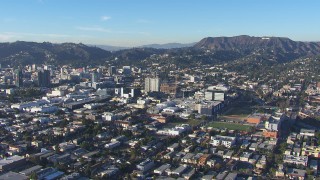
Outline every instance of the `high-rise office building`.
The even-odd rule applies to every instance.
[[[160,82],[159,78],[145,78],[145,92],[159,92],[160,88]]]
[[[32,65],[32,69],[30,70],[35,71],[37,70],[37,66],[38,65],[34,64]]]
[[[15,84],[17,87],[23,87],[23,74],[21,68],[19,67],[20,68],[16,69],[14,74]]]
[[[95,70],[92,74],[92,78],[91,79],[92,83],[97,82],[99,77],[98,78],[99,75]]]
[[[109,74],[110,76],[116,74],[116,67],[114,66],[110,66],[108,70],[109,70]]]
[[[130,75],[131,73],[131,67],[129,66],[123,66],[123,74],[126,75]]]
[[[212,100],[217,101],[224,101],[225,96],[223,91],[206,91],[205,94],[205,100],[214,101]]]
[[[52,68],[52,66],[50,65],[44,65],[44,70],[51,70]]]
[[[65,74],[65,70],[62,66],[60,69],[60,76],[63,76]]]
[[[51,82],[49,81],[51,81],[50,72],[49,70],[40,70],[42,71],[38,71],[38,83],[39,87],[50,87]]]

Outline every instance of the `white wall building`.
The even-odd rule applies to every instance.
[[[42,106],[48,104],[49,102],[45,100],[37,100],[39,101],[34,101],[25,103],[17,104],[13,104],[12,103],[11,108],[15,108],[21,110],[23,110],[27,108],[34,107]]]
[[[157,131],[157,135],[158,134],[173,136],[178,136],[187,131],[191,130],[191,129],[190,125],[186,124],[181,124],[181,125],[174,127],[176,128],[168,129],[164,129]]]
[[[113,121],[117,119],[119,117],[113,113],[107,112],[105,112],[102,116],[102,120],[109,121]]]
[[[168,108],[164,108],[162,112],[165,113],[171,113],[172,114],[180,110],[180,108],[176,107],[166,107]]]
[[[159,78],[145,78],[145,90],[146,94],[148,92],[159,92],[160,90],[160,82]]]
[[[215,146],[223,145],[228,148],[232,147],[235,143],[236,141],[236,137],[225,136],[215,135],[217,136],[212,136],[211,139],[211,143],[214,147]]]
[[[115,142],[111,142],[105,145],[105,148],[110,149],[112,149],[116,147],[120,146],[121,143],[118,141],[113,141]]]
[[[47,96],[52,97],[60,97],[65,95],[65,91],[63,90],[55,90],[51,91],[51,93],[47,93]]]
[[[26,108],[25,110],[30,112],[33,113],[53,113],[57,111],[58,111],[58,107],[54,106],[42,106],[38,107]]]

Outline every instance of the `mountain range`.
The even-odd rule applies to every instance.
[[[148,48],[163,49],[169,49],[178,48],[191,47],[195,45],[196,43],[196,42],[194,43],[185,43],[187,44],[179,43],[174,43],[158,44],[152,44],[140,46],[140,47],[144,48]]]
[[[110,51],[115,51],[127,49],[138,48],[146,48],[163,49],[181,48],[186,47],[191,47],[197,43],[185,43],[187,44],[179,43],[167,43],[165,44],[152,44],[144,45],[136,47],[123,47],[119,46],[101,45],[89,45],[91,46],[98,47],[105,50]]]
[[[285,62],[294,60],[298,58],[305,57],[315,56],[320,54],[320,42],[306,42],[294,41],[288,38],[280,37],[255,37],[244,35],[231,37],[208,37],[203,39],[196,43],[187,44],[171,43],[161,45],[157,44],[148,45],[134,48],[117,47],[109,46],[97,46],[71,43],[55,44],[47,42],[40,43],[19,41],[11,43],[0,43],[0,64],[14,66],[18,65],[48,63],[53,64],[60,64],[89,65],[102,64],[116,59],[118,64],[125,63],[131,64],[142,61],[154,55],[160,55],[167,54],[170,58],[175,60],[180,58],[179,62],[173,60],[172,63],[180,63],[185,61],[189,63],[199,62],[208,64],[212,63],[237,60],[245,58],[253,58],[276,62]]]

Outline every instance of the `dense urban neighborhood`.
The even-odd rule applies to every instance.
[[[0,19],[0,180],[320,180],[320,0],[241,0],[160,0],[1,0]]]
[[[117,57],[105,65],[98,66],[88,65],[81,67],[73,65],[35,64],[19,64],[1,67],[0,142],[0,179],[43,179],[48,180],[59,179],[63,180],[82,179],[199,179],[203,180],[216,179],[314,179],[319,177],[318,171],[320,152],[320,113],[319,109],[320,95],[319,58],[301,58],[291,62],[286,62],[267,66],[262,62],[242,64],[245,60],[212,65],[206,64],[189,64],[189,66],[167,63],[168,59],[190,59],[190,55],[176,57],[166,54],[155,54],[144,59],[140,65],[117,63]]]

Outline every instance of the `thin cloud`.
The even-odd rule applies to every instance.
[[[26,37],[35,36],[33,37],[38,37],[55,38],[62,38],[71,37],[70,35],[64,34],[45,33],[25,33],[9,32],[2,32],[4,33],[0,33],[0,40],[3,41],[10,41],[10,40],[22,38]]]
[[[111,17],[109,16],[103,16],[100,18],[102,21],[106,21],[111,19]]]
[[[140,35],[144,35],[148,36],[151,34],[148,32],[142,32],[128,31],[111,31],[111,33],[118,34],[130,34],[135,35],[139,34]]]
[[[148,36],[150,36],[150,33],[148,32],[141,32],[127,31],[115,30],[107,29],[100,27],[95,26],[91,27],[86,27],[80,26],[75,28],[82,31],[100,32],[106,33],[119,34],[134,34],[132,35],[136,34],[136,35],[138,34]]]
[[[8,41],[15,37],[14,35],[6,34],[0,34],[0,41]]]
[[[76,27],[76,29],[84,31],[88,31],[101,32],[106,32],[110,33],[111,31],[111,30],[99,27]]]
[[[101,32],[109,33],[118,34],[140,34],[140,32],[137,33],[137,32],[124,31],[116,30],[107,29],[100,27],[95,26],[91,27],[87,27],[79,26],[81,27],[76,27],[76,29],[83,31]]]
[[[40,36],[54,37],[70,37],[70,35],[62,34],[40,34]]]
[[[62,34],[46,33],[20,33],[10,32],[8,33],[16,36],[37,36],[52,37],[69,37],[71,36],[66,34]]]

